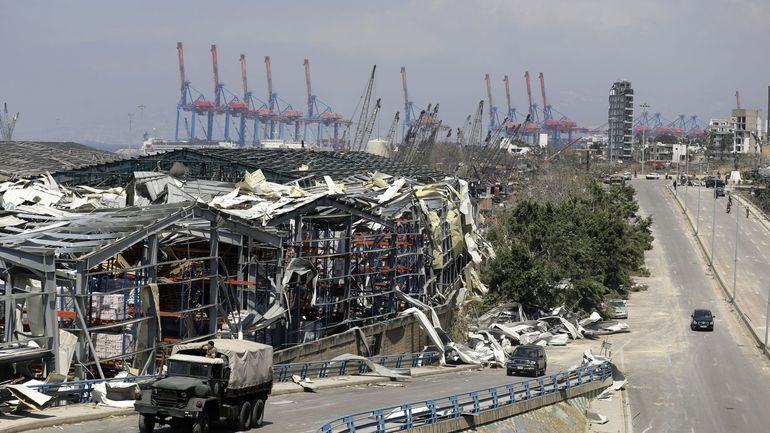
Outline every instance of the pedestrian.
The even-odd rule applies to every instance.
[[[677,182],[675,179],[673,182],[673,187],[676,192],[677,186]]]
[[[749,216],[749,212],[750,212],[748,207],[745,208],[746,213],[746,217],[748,220]]]

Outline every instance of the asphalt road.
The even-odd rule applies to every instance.
[[[767,370],[768,364],[738,320],[715,281],[680,209],[666,189],[668,182],[638,180],[631,182],[637,189],[637,196],[643,213],[654,217],[653,232],[655,239],[652,251],[647,253],[647,264],[652,276],[642,280],[649,285],[648,291],[633,295],[629,303],[629,326],[637,332],[616,348],[615,359],[628,375],[632,423],[635,432],[752,432],[767,431],[770,420],[767,404],[770,399],[770,377]],[[693,308],[711,308],[716,316],[714,332],[692,332],[688,325]]]
[[[527,377],[507,377],[504,369],[487,369],[478,371],[465,371],[418,378],[408,382],[392,382],[380,385],[356,386],[323,390],[316,393],[299,393],[276,396],[269,399],[265,414],[265,427],[251,430],[263,433],[292,433],[313,432],[325,422],[347,415],[368,410],[476,390],[531,379]],[[42,429],[37,431],[48,433],[60,432],[83,433],[137,433],[137,416],[121,416],[98,421]],[[591,346],[598,350],[598,342],[582,340],[565,347],[548,347],[548,373],[564,370],[580,362],[582,351]],[[223,423],[215,423],[211,432],[232,432],[233,430]],[[170,430],[166,427],[155,431],[166,432]]]
[[[677,192],[681,203],[687,203],[687,212],[693,224],[699,228],[699,236],[710,253],[712,234],[714,232],[714,265],[731,292],[734,274],[736,279],[735,289],[736,301],[748,318],[759,336],[764,336],[770,279],[770,236],[770,223],[760,217],[757,210],[751,206],[748,219],[745,212],[745,202],[734,199],[730,214],[726,213],[727,197],[720,197],[715,201],[713,197],[713,189],[702,187],[699,200],[698,188],[679,188]],[[736,231],[738,236],[737,267],[736,264]],[[715,219],[716,225],[711,226]]]

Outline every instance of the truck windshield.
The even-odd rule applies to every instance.
[[[172,376],[187,376],[208,378],[211,369],[211,365],[186,362],[175,360],[170,360],[168,364],[168,374]]]

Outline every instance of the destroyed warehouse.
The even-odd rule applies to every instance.
[[[128,369],[137,374],[156,373],[170,344],[213,337],[250,339],[283,349],[395,317],[412,306],[445,305],[468,291],[482,291],[477,266],[492,250],[477,234],[476,209],[466,181],[421,167],[361,152],[318,152],[303,150],[245,148],[184,150],[103,163],[0,183],[0,378],[36,373],[19,369],[44,369],[67,375],[73,367],[76,377],[109,376]]]

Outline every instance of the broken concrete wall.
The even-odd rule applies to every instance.
[[[361,332],[352,330],[286,349],[274,352],[274,364],[316,361],[328,360],[343,354],[354,354],[366,356],[421,352],[425,346],[432,344],[424,330],[413,316],[404,316],[360,328]],[[455,312],[453,305],[444,305],[435,309],[441,323],[445,329],[451,327]],[[362,341],[361,333],[366,341]]]

